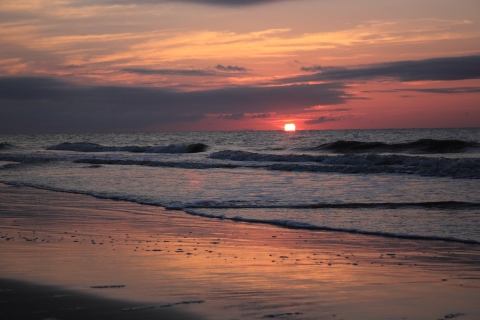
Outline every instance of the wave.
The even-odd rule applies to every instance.
[[[247,218],[239,216],[231,217],[227,217],[222,214],[217,215],[215,214],[206,213],[191,209],[181,205],[170,205],[159,202],[146,201],[133,197],[113,195],[109,195],[92,192],[76,190],[68,190],[27,183],[9,182],[3,181],[4,185],[9,185],[17,187],[29,187],[37,189],[74,194],[88,195],[97,198],[129,202],[160,207],[171,210],[180,210],[188,214],[208,218],[241,222],[265,224],[294,229],[329,231],[352,233],[376,236],[421,240],[437,240],[470,244],[480,244],[480,241],[468,239],[461,239],[453,237],[444,237],[417,235],[413,235],[401,233],[396,233],[377,231],[372,231],[350,228],[338,228],[326,226],[321,226],[293,220],[277,219],[263,219]],[[458,202],[443,202],[443,206],[456,204],[479,207],[479,203]],[[212,203],[212,200],[198,201],[197,203]],[[423,205],[420,203],[408,203],[404,205]],[[442,202],[433,202],[429,204],[436,204],[441,206]],[[428,201],[422,204],[428,204]]]
[[[75,143],[66,142],[48,147],[47,150],[69,151],[84,152],[121,152],[144,153],[194,153],[205,152],[208,148],[208,146],[202,143],[180,144],[171,144],[167,146],[124,146],[120,147],[116,146],[106,146],[94,143],[84,142],[77,142]]]
[[[464,158],[458,159],[418,156],[396,155],[364,154],[352,154],[333,156],[323,155],[319,156],[309,155],[285,155],[263,154],[240,151],[225,150],[209,154],[209,158],[220,160],[228,160],[240,162],[284,162],[280,163],[270,164],[265,166],[270,170],[309,172],[359,174],[382,173],[409,174],[416,174],[424,176],[463,178],[480,179],[480,159],[474,158]],[[309,165],[304,163],[309,161]]]
[[[306,172],[331,173],[356,174],[414,174],[422,176],[435,177],[445,177],[461,179],[480,179],[480,170],[478,167],[473,169],[465,168],[460,164],[452,167],[423,167],[399,166],[395,167],[381,166],[346,165],[329,166],[307,165],[298,165],[276,164],[268,167],[269,170]]]
[[[479,143],[470,141],[454,140],[421,139],[416,141],[405,143],[394,143],[372,142],[350,141],[341,140],[331,143],[327,143],[311,148],[305,149],[305,151],[318,151],[322,150],[335,152],[338,153],[405,153],[428,154],[458,153],[462,153],[470,149],[480,147]]]
[[[292,154],[288,155],[266,154],[256,153],[244,151],[228,150],[224,150],[209,154],[208,158],[222,160],[244,161],[257,162],[322,162],[330,156],[320,156],[306,155],[304,154],[300,155]]]
[[[247,218],[239,216],[231,217],[227,217],[224,215],[218,215],[201,212],[189,209],[184,209],[183,211],[191,215],[223,220],[228,220],[240,222],[254,223],[261,224],[265,224],[294,229],[343,232],[359,234],[394,238],[398,238],[418,240],[435,240],[464,243],[469,244],[480,244],[480,241],[467,239],[461,239],[453,237],[440,237],[434,236],[414,235],[401,233],[397,233],[377,231],[372,231],[350,228],[337,228],[333,227],[316,225],[293,220],[275,219],[263,219]]]
[[[444,201],[420,202],[404,202],[366,203],[320,203],[302,204],[280,205],[242,204],[227,202],[221,202],[213,200],[204,200],[196,202],[180,204],[168,205],[164,208],[171,210],[180,210],[193,208],[197,209],[201,208],[222,209],[409,209],[413,208],[430,209],[442,209],[455,210],[480,208],[480,202]]]
[[[0,161],[13,162],[18,163],[29,164],[46,163],[51,161],[62,160],[54,157],[45,156],[41,156],[19,155],[13,155],[9,154],[3,155],[4,154],[0,155]]]
[[[7,149],[13,147],[13,145],[6,142],[0,142],[0,150],[5,149]]]
[[[400,155],[358,154],[331,156],[293,155],[278,155],[253,153],[242,151],[221,151],[210,154],[207,158],[218,160],[228,160],[233,162],[197,160],[199,161],[156,161],[152,160],[89,158],[80,158],[76,155],[69,154],[59,155],[16,155],[0,154],[0,161],[17,162],[23,164],[39,164],[54,161],[70,161],[94,165],[133,165],[153,167],[169,167],[189,169],[227,169],[244,168],[280,171],[352,174],[415,174],[421,176],[458,178],[463,179],[480,179],[480,158],[463,158],[459,159]]]
[[[139,160],[122,160],[118,159],[114,160],[96,159],[79,159],[74,161],[74,163],[83,163],[95,165],[133,165],[153,167],[169,167],[189,169],[201,169],[222,168],[226,168],[231,169],[239,167],[238,165],[226,164],[221,164],[201,163],[191,162],[169,161],[161,161]]]

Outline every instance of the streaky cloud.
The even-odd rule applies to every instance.
[[[166,3],[185,3],[205,5],[209,5],[225,7],[236,7],[251,6],[265,4],[270,4],[287,1],[293,1],[291,0],[102,0],[104,1],[96,0],[89,0],[85,1],[75,0],[74,2],[80,5],[84,5],[86,3],[96,5],[109,5],[113,4],[122,5],[148,5]]]
[[[456,87],[452,88],[434,88],[412,89],[398,89],[395,91],[401,91],[418,92],[442,94],[454,94],[475,93],[480,93],[480,87]]]
[[[184,2],[189,3],[204,4],[222,6],[248,6],[252,5],[265,4],[281,2],[287,0],[174,0],[176,1],[171,0],[165,2]]]
[[[327,122],[331,122],[340,121],[341,119],[337,117],[332,117],[322,116],[318,118],[317,119],[309,120],[304,121],[304,124],[311,125],[315,124],[319,124]]]
[[[263,114],[255,114],[250,117],[253,119],[264,119],[269,118],[272,116],[269,114],[265,114],[265,113]]]
[[[310,75],[291,77],[278,80],[277,83],[298,83],[316,81],[360,81],[380,79],[393,79],[406,82],[417,81],[444,81],[457,80],[480,79],[480,55],[471,55],[473,56],[451,57],[437,58],[414,61],[403,61],[384,63],[362,66],[355,68],[322,68],[323,71]]]
[[[368,93],[384,93],[407,92],[421,92],[425,93],[446,94],[453,94],[476,93],[480,93],[480,87],[451,87],[449,88],[421,88],[413,89],[415,88],[403,89],[399,89],[377,90],[364,90],[361,92]]]
[[[123,72],[144,75],[168,75],[189,76],[214,76],[218,74],[212,71],[197,69],[153,69],[131,68],[125,68],[120,70]]]
[[[315,66],[307,67],[301,67],[302,72],[303,71],[310,72],[318,72],[323,70],[323,67],[318,65],[313,65]]]
[[[246,72],[247,70],[246,68],[237,66],[233,66],[227,65],[229,66],[224,66],[220,64],[218,64],[215,68],[222,71],[229,72]]]
[[[237,114],[223,115],[218,116],[219,119],[234,120],[240,120],[244,118],[245,117],[244,113],[235,113]]]
[[[336,112],[341,112],[350,111],[353,109],[349,108],[337,108],[333,109],[326,109],[321,111]]]
[[[349,108],[340,108],[326,109],[322,107],[317,106],[313,106],[315,107],[312,107],[305,110],[314,110],[320,112],[341,112],[350,111],[353,109]]]

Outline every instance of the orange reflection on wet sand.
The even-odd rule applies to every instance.
[[[389,317],[430,318],[461,312],[465,319],[474,319],[480,315],[476,300],[480,291],[479,246],[439,242],[392,239],[333,232],[314,232],[193,217],[181,212],[134,204],[95,199],[87,196],[56,193],[25,188],[12,188],[0,186],[2,209],[0,233],[2,237],[0,271],[3,276],[38,283],[60,285],[66,288],[108,297],[127,299],[133,303],[166,303],[203,299],[205,303],[181,306],[187,310],[205,315],[212,319],[239,318],[245,319],[292,313],[307,318],[337,317],[347,319],[384,319]],[[119,288],[95,289],[91,286],[123,285]]]

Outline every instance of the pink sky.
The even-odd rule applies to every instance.
[[[480,2],[464,0],[394,0],[390,1],[370,0],[283,0],[219,1],[209,0],[162,1],[144,0],[36,0],[3,0],[0,6],[0,132],[34,132],[234,130],[279,130],[287,122],[294,122],[299,130],[334,129],[432,127],[479,127],[480,122]]]

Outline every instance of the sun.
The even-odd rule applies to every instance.
[[[291,123],[287,124],[285,124],[284,130],[287,131],[295,131],[296,129],[296,128],[295,124]]]

